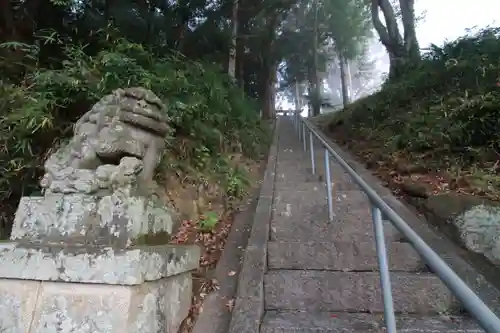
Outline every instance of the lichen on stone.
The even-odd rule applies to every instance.
[[[473,252],[482,254],[496,265],[500,265],[500,207],[495,207],[482,204],[472,207],[455,218],[453,222],[459,230],[461,239],[466,247]]]
[[[154,232],[153,233],[152,231],[145,234],[142,234],[132,240],[132,244],[135,245],[148,245],[152,246],[159,245],[163,245],[167,244],[171,241],[172,237],[172,235],[166,231]]]

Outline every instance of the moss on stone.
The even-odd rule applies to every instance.
[[[140,235],[132,241],[133,246],[134,245],[149,245],[153,246],[158,245],[163,245],[167,244],[171,241],[172,237],[168,232],[164,231],[154,233],[154,232],[147,233],[149,234],[144,234]]]

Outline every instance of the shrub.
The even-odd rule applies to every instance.
[[[368,128],[374,133],[385,133],[383,144],[388,148],[405,150],[409,152],[433,152],[470,158],[470,154],[477,155],[489,151],[497,151],[500,138],[500,28],[488,28],[473,35],[460,38],[441,47],[433,46],[431,51],[424,56],[419,68],[409,72],[401,79],[395,82],[387,82],[379,93],[354,103],[331,119],[330,128],[348,123],[350,130],[357,131]]]

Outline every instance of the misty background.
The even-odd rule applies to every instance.
[[[432,44],[440,46],[445,42],[453,40],[467,34],[489,26],[496,26],[500,21],[500,0],[476,0],[472,6],[467,0],[417,0],[415,4],[417,23],[417,35],[423,54]],[[379,40],[375,32],[373,37],[367,44],[363,59],[349,62],[348,68],[350,79],[349,95],[351,101],[370,95],[379,89],[387,76],[389,69],[389,58],[385,48]],[[333,59],[328,63],[326,72],[320,73],[322,80],[321,97],[329,103],[322,106],[321,113],[333,112],[342,108],[342,94],[340,70],[337,59]],[[276,110],[293,110],[295,106],[292,91],[280,91],[279,87],[282,78],[278,75],[277,91],[275,102]],[[302,109],[302,116],[308,116],[308,106],[306,102]],[[454,14],[450,16],[451,7]]]

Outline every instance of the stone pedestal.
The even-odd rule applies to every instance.
[[[154,197],[133,196],[133,188],[122,188],[103,196],[80,194],[47,194],[43,197],[25,197],[21,199],[14,223],[10,242],[0,243],[0,332],[33,333],[176,333],[189,311],[192,297],[192,271],[199,267],[200,249],[196,246],[167,245],[143,246],[149,238],[168,242],[174,223],[172,208],[164,205]]]
[[[198,267],[200,250],[197,246],[147,245],[141,244],[168,244],[178,221],[175,211],[170,205],[165,191],[152,179],[165,145],[165,138],[171,129],[167,121],[163,104],[153,92],[140,88],[117,89],[103,98],[78,120],[74,129],[74,137],[50,156],[44,165],[45,173],[41,183],[45,195],[21,198],[15,218],[10,243],[0,243],[0,332],[21,333],[176,333],[181,323],[188,314],[192,296],[192,271]]]
[[[10,242],[0,243],[0,332],[31,333],[176,333],[189,312],[192,295],[192,271],[198,268],[201,248],[194,246],[166,245],[137,245],[147,243],[148,238],[167,243],[174,226],[173,211],[154,196],[147,197],[134,195],[135,189],[129,185],[104,195],[48,193],[43,197],[25,197],[21,199],[14,223]]]
[[[188,315],[192,294],[192,282],[191,271],[197,268],[200,254],[198,246],[174,246],[170,245],[135,247],[117,251],[110,248],[86,248],[82,246],[48,245],[26,245],[12,242],[0,244],[0,332],[51,333],[77,332],[82,333],[165,333],[176,333],[183,319]]]

